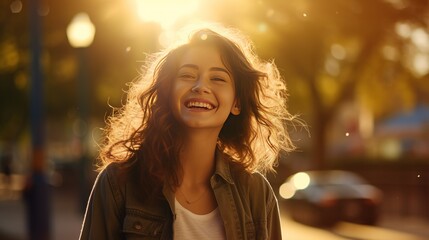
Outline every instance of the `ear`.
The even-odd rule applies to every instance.
[[[233,106],[231,110],[231,113],[234,115],[239,115],[241,111],[241,108],[239,103],[237,99],[234,102]]]

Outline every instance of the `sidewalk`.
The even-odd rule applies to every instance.
[[[51,234],[53,240],[61,239],[62,240],[74,240],[78,239],[80,229],[82,220],[82,215],[79,210],[79,200],[78,195],[75,191],[58,188],[52,188],[52,197]],[[23,240],[28,239],[27,235],[26,214],[26,207],[18,192],[7,193],[3,192],[0,196],[0,239],[5,240]]]
[[[424,239],[429,239],[429,219],[420,218],[416,217],[402,217],[402,218],[395,216],[383,216],[379,224],[378,225],[387,229],[392,229],[406,233],[410,233],[423,238]]]

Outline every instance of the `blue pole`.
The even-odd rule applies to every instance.
[[[45,142],[43,118],[44,114],[43,107],[43,78],[40,58],[41,54],[41,34],[40,17],[37,12],[39,8],[39,0],[29,0],[29,7],[30,42],[31,52],[31,70],[30,111],[31,141],[32,145],[31,164],[31,173],[27,187],[24,193],[24,197],[27,207],[27,215],[28,235],[30,240],[47,240],[51,239],[51,208],[50,189],[47,183],[45,172]]]

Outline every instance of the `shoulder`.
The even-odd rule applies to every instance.
[[[122,166],[123,164],[115,162],[111,162],[113,163],[110,163],[100,171],[97,177],[97,182],[110,182],[113,180],[117,180],[122,173],[124,171]]]
[[[216,169],[216,173],[219,175],[235,188],[242,197],[248,197],[249,199],[260,198],[265,195],[265,200],[270,202],[275,199],[273,190],[269,182],[265,176],[259,172],[250,172],[245,169],[240,163],[235,162],[226,154],[218,154],[217,164]]]
[[[100,171],[99,176],[100,178],[115,179],[118,181],[124,181],[131,176],[134,176],[137,169],[139,169],[137,165],[135,164],[131,164],[127,162],[111,162]]]
[[[244,167],[239,164],[232,161],[229,161],[229,166],[231,174],[234,180],[240,181],[241,182],[243,181],[247,183],[251,183],[265,186],[269,186],[269,183],[265,176],[261,173],[257,171],[251,172],[247,171]]]
[[[216,168],[217,168],[216,172],[226,179],[229,182],[235,184],[239,188],[246,188],[250,191],[252,189],[257,188],[257,189],[269,192],[272,190],[269,182],[264,175],[257,171],[250,172],[245,169],[242,164],[235,162],[228,154],[222,153],[224,154],[218,154],[217,164]]]
[[[99,173],[96,180],[94,188],[97,189],[105,194],[112,194],[116,200],[123,197],[124,195],[126,183],[128,180],[127,178],[129,170],[125,168],[123,163],[112,162],[103,169]]]
[[[249,172],[239,166],[235,166],[235,164],[231,164],[231,174],[235,185],[243,190],[250,195],[254,195],[251,193],[255,193],[259,195],[262,194],[270,201],[274,198],[274,193],[270,183],[264,175],[257,171],[253,172]]]
[[[254,222],[258,224],[262,224],[264,226],[269,219],[268,215],[279,213],[274,209],[278,209],[278,205],[277,198],[269,182],[265,176],[259,172],[254,172],[250,173],[244,170],[232,168],[232,174],[234,182],[233,185],[240,197],[243,208],[247,209],[252,216]]]

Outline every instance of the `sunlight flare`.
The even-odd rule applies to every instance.
[[[178,20],[183,17],[190,16],[197,10],[198,4],[198,0],[135,0],[135,6],[139,17],[142,21],[159,23],[164,29],[171,27]]]

